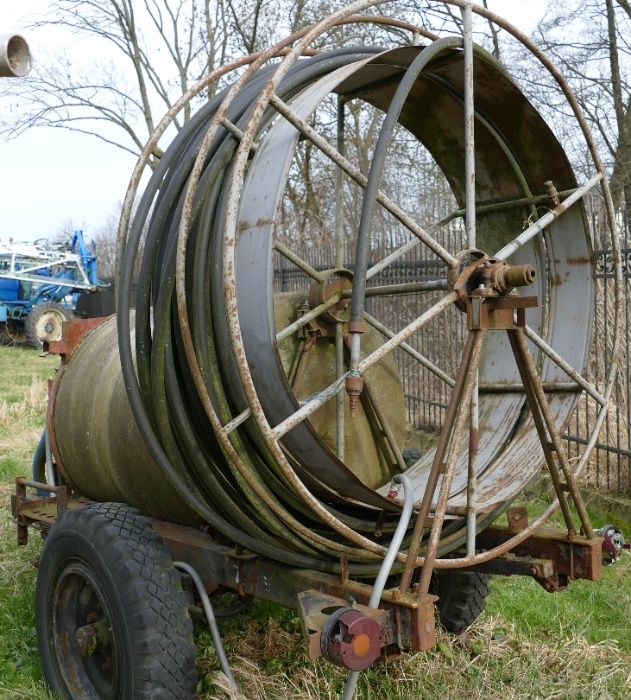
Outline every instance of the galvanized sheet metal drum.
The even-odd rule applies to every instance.
[[[285,298],[274,293],[275,242],[280,238],[283,203],[302,135],[299,129],[268,106],[262,116],[237,201],[232,177],[240,137],[273,70],[262,69],[230,96],[222,124],[212,131],[196,194],[187,202],[187,181],[208,126],[221,112],[225,92],[214,98],[173,142],[146,190],[128,239],[119,307],[117,344],[113,319],[88,335],[65,368],[56,393],[54,427],[61,460],[69,477],[85,495],[101,500],[124,500],[153,515],[180,522],[207,522],[218,535],[264,554],[304,566],[335,569],[340,554],[346,554],[356,570],[368,572],[379,555],[344,541],[343,531],[386,544],[399,506],[389,497],[390,477],[373,450],[353,452],[353,445],[378,437],[364,414],[342,460],[335,452],[335,415],[315,414],[278,437],[282,460],[264,425],[279,426],[318,394],[298,396],[290,382],[302,326],[287,343],[276,338],[292,317]],[[564,153],[548,126],[497,62],[480,48],[474,57],[477,247],[492,257],[554,203],[531,204],[551,180],[558,191],[574,191],[578,185]],[[537,279],[527,293],[537,295],[539,308],[528,310],[527,324],[580,373],[586,368],[593,293],[590,240],[584,210],[580,201],[508,257],[511,264],[534,266]],[[299,60],[276,89],[295,117],[308,122],[337,95],[386,112],[409,66],[428,48],[407,47],[386,51],[350,49]],[[413,85],[399,117],[400,125],[427,150],[448,182],[459,208],[465,206],[465,166],[463,52],[450,40],[436,47]],[[533,479],[544,458],[521,392],[501,390],[480,395],[477,473],[478,529],[483,527]],[[387,409],[395,446],[404,453],[410,430],[406,415],[407,388],[389,356],[373,369],[384,376],[377,398]],[[505,334],[489,333],[479,372],[479,385],[518,385],[520,380]],[[458,513],[466,503],[469,438],[461,441],[447,512]],[[417,500],[423,495],[435,450],[427,445],[420,457],[406,460]],[[549,402],[558,427],[568,420],[578,397],[575,390],[551,392]],[[148,233],[140,266],[136,313],[129,322],[126,312],[137,245],[146,226]],[[531,345],[544,384],[568,383],[562,368]],[[310,366],[310,388],[328,386],[333,356],[322,351]],[[464,538],[462,520],[452,515],[445,521],[443,553],[459,546]],[[430,291],[409,315],[408,322],[445,296],[445,291]],[[131,378],[127,343],[129,323],[139,387]],[[386,341],[373,330],[365,337],[364,354]],[[178,276],[185,280],[186,299],[175,296]],[[230,216],[237,223],[234,241],[225,233]],[[191,229],[182,237],[181,212],[187,215]],[[119,369],[118,344],[122,348],[125,382]],[[484,206],[516,200],[522,202],[503,207]],[[86,385],[95,387],[93,397],[81,392]],[[262,415],[250,398],[255,391]],[[431,323],[418,333],[432,333]],[[351,275],[354,262],[344,261]]]

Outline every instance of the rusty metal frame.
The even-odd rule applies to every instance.
[[[185,348],[202,402],[212,425],[231,461],[245,474],[240,461],[216,415],[201,381],[189,329],[184,286],[186,245],[192,212],[192,201],[208,146],[226,113],[227,106],[245,80],[270,58],[287,52],[254,108],[251,119],[241,136],[241,141],[234,164],[226,221],[225,269],[230,272],[226,283],[227,307],[231,336],[241,378],[249,403],[247,417],[252,416],[278,464],[294,489],[316,514],[354,545],[378,556],[383,555],[384,549],[359,535],[335,518],[315,500],[299,479],[287,460],[278,440],[291,425],[291,421],[274,428],[267,422],[250,375],[239,326],[234,285],[234,243],[236,235],[238,202],[247,161],[253,145],[258,122],[269,101],[281,111],[283,107],[273,92],[294,61],[309,50],[310,43],[324,32],[342,22],[358,21],[352,18],[353,13],[385,3],[381,0],[360,0],[333,14],[327,20],[297,34],[268,51],[242,60],[213,73],[189,96],[188,100],[206,85],[239,66],[249,65],[248,69],[229,91],[225,104],[219,111],[204,140],[189,184],[181,222],[176,279],[178,305]],[[530,50],[545,66],[564,92],[578,120],[595,162],[609,217],[614,261],[616,268],[616,315],[620,318],[621,279],[612,203],[600,158],[582,113],[566,82],[556,69],[531,41],[508,23],[486,9],[461,0],[441,0],[447,3],[486,17],[509,32]],[[521,542],[557,508],[554,502],[537,521],[510,541],[478,555],[434,562],[437,567],[450,568],[484,562],[510,549],[509,545]],[[159,138],[166,128],[172,112],[150,140],[135,172],[126,201],[120,228],[119,249],[123,247],[133,199],[142,170]],[[606,412],[603,405],[587,446],[575,469],[575,476],[579,476],[595,443]],[[375,357],[381,357],[405,340],[407,334],[399,333],[384,344]],[[602,399],[606,403],[610,397],[615,376],[611,370]],[[302,419],[318,406],[312,404],[307,411],[293,416],[292,421]],[[613,343],[613,353],[617,350],[620,334],[616,326]],[[344,548],[326,539],[325,543],[340,551]],[[415,559],[415,565],[423,564],[424,558]],[[442,301],[449,305],[452,300],[449,295]],[[294,41],[299,43],[288,49]]]
[[[293,568],[216,542],[209,534],[198,529],[151,518],[152,527],[159,534],[174,560],[183,561],[197,569],[209,593],[225,587],[242,596],[253,595],[298,610],[301,616],[310,658],[321,657],[320,633],[332,610],[351,606],[377,622],[381,628],[381,654],[390,657],[404,649],[425,651],[436,643],[435,612],[436,595],[419,596],[419,584],[415,584],[410,591],[403,593],[397,586],[384,591],[377,609],[368,608],[372,590],[372,585],[349,578],[347,572],[337,576],[310,570]],[[568,541],[565,531],[543,528],[532,533],[521,545],[487,563],[470,566],[468,570],[504,575],[531,576],[550,592],[564,589],[570,579],[597,580],[601,575],[602,539],[578,535]],[[50,486],[19,477],[16,481],[16,493],[12,498],[12,510],[17,529],[18,544],[26,545],[29,527],[50,527],[65,510],[84,507],[90,502],[76,494],[70,494],[65,486]],[[510,528],[492,527],[477,536],[482,547],[497,548],[510,543],[515,529],[527,527],[522,513],[515,519],[508,512]],[[44,498],[28,494],[28,488],[50,493],[52,497]]]
[[[240,190],[245,171],[246,157],[256,129],[257,120],[268,100],[286,117],[291,117],[291,113],[274,95],[274,91],[283,75],[283,68],[287,69],[291,62],[291,54],[283,62],[263,93],[254,110],[252,121],[246,129],[236,157],[232,180],[231,197],[227,206],[224,258],[225,269],[230,270],[234,269],[234,244],[237,225],[236,220]],[[233,345],[240,360],[239,370],[252,412],[263,435],[275,458],[289,477],[293,476],[288,464],[284,464],[285,458],[277,440],[289,428],[296,424],[295,421],[309,415],[309,409],[303,407],[282,424],[273,429],[267,422],[247,368],[247,363],[239,326],[233,281],[233,285],[227,285],[227,298],[229,321]],[[328,522],[333,525],[338,531],[348,537],[348,528],[338,523],[333,523],[329,517]],[[384,344],[384,353],[396,345],[396,341],[392,339]],[[292,122],[306,132],[305,125],[300,123],[295,117]],[[320,25],[322,31],[331,26],[330,19]],[[355,536],[350,539],[361,546],[367,545]],[[299,47],[307,46],[309,35],[300,42]],[[182,219],[182,231],[186,230],[186,220]],[[193,182],[190,191],[192,201]],[[311,507],[315,505],[317,513],[317,504],[310,503]],[[314,143],[316,137],[310,134]],[[596,182],[602,178],[598,174]],[[298,53],[297,46],[294,56]]]

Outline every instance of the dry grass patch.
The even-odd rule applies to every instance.
[[[535,698],[564,698],[583,699],[628,698],[631,693],[631,657],[620,653],[615,641],[590,644],[582,637],[532,640],[524,639],[516,626],[496,615],[484,617],[459,639],[441,633],[437,648],[425,653],[403,654],[398,660],[380,663],[361,675],[357,697],[368,700],[424,698],[438,700],[467,698],[485,700],[523,700]],[[278,630],[278,621],[270,620],[269,632],[259,638],[248,623],[242,630],[238,653],[230,654],[234,672],[243,697],[253,699],[335,700],[342,695],[347,673],[322,661],[310,662],[305,659],[298,639]],[[230,691],[222,674],[205,672],[205,688],[200,686],[199,700],[235,699],[239,697]],[[295,660],[285,668],[270,669],[269,660],[262,659],[262,649],[267,647],[266,637],[277,638],[276,654],[284,648]]]

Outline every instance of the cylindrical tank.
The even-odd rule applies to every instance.
[[[51,411],[53,440],[58,452],[57,457],[67,477],[80,493],[93,500],[121,502],[136,506],[144,513],[183,523],[193,523],[197,521],[193,513],[173,497],[172,491],[146,447],[131,411],[122,377],[116,332],[116,319],[112,316],[84,337],[57,378]]]
[[[80,493],[93,500],[123,502],[133,505],[145,514],[184,524],[197,524],[200,520],[176,495],[148,450],[138,429],[130,407],[121,371],[116,332],[116,319],[112,316],[83,337],[77,348],[67,359],[53,392],[52,423],[53,442],[65,475]],[[373,430],[365,412],[361,411],[352,421],[347,415],[345,434],[348,454],[347,466],[361,481],[374,488],[388,479],[390,466],[376,448]],[[392,358],[386,358],[367,373],[367,378],[379,393],[390,397],[384,409],[388,421],[401,450],[407,439],[405,398],[399,376]],[[334,345],[319,343],[309,351],[308,371],[304,372],[298,391],[305,397],[318,390],[319,383],[333,380],[335,369]],[[282,328],[291,323],[305,296],[299,292],[276,295],[275,311],[277,328]],[[325,406],[312,417],[312,423],[324,440],[335,447],[335,415],[330,406]],[[288,371],[302,351],[299,343],[291,336],[281,343],[280,352]],[[366,347],[374,349],[384,340],[375,330],[367,329]]]

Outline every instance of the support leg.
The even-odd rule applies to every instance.
[[[528,349],[523,329],[508,331],[509,338],[530,406],[544,450],[545,456],[560,504],[570,532],[574,532],[573,523],[567,500],[566,492],[569,492],[578,513],[583,532],[590,539],[593,534],[593,529],[582,498],[572,472],[558,431],[532,357]],[[553,453],[555,453],[566,483],[562,482],[560,473]]]
[[[469,415],[472,393],[477,380],[477,375],[483,341],[485,336],[485,330],[474,330],[469,332],[473,339],[471,354],[464,380],[461,400],[457,406],[449,456],[445,466],[437,503],[429,536],[425,558],[421,571],[418,592],[419,603],[423,603],[428,592],[435,559],[437,554],[457,458],[465,427]]]
[[[410,585],[421,540],[439,477],[443,470],[444,460],[458,410],[462,402],[466,380],[471,361],[477,330],[469,333],[463,353],[462,362],[460,366],[447,411],[444,424],[438,441],[426,488],[415,524],[409,548],[404,571],[400,585],[401,593],[405,593]]]

